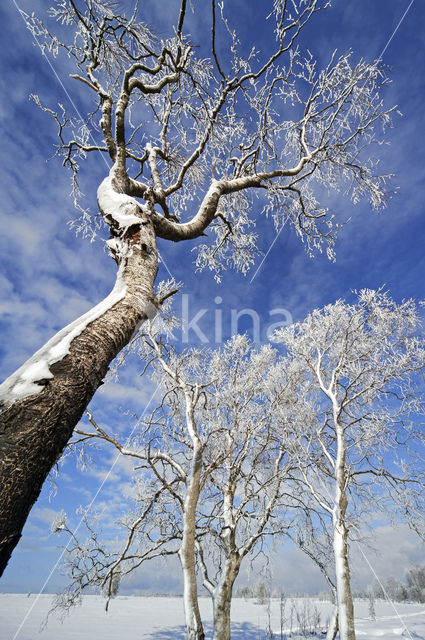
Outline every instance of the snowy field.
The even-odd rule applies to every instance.
[[[117,640],[184,640],[183,599],[164,597],[119,597],[112,601],[109,612],[104,612],[104,600],[97,596],[85,596],[82,604],[62,623],[55,614],[50,617],[46,628],[42,626],[51,605],[52,595],[44,595],[40,597],[14,594],[0,594],[0,640],[78,640]],[[235,598],[232,607],[232,640],[260,640],[266,637],[266,630],[270,624],[275,640],[321,637],[320,633],[314,636],[308,633],[308,626],[323,630],[330,612],[330,605],[314,599],[286,600],[281,628],[280,602],[272,599],[270,608],[255,601]],[[388,603],[377,601],[375,607],[376,619],[371,621],[368,602],[358,601],[356,605],[356,620],[357,636],[359,640],[406,638],[413,640],[425,640],[425,604],[395,604],[396,610]],[[209,599],[201,598],[201,608],[208,639],[211,635],[212,610]]]

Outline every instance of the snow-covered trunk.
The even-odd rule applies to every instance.
[[[2,407],[0,419],[0,576],[3,572],[11,554],[19,539],[29,511],[36,500],[46,477],[61,454],[92,396],[101,384],[111,361],[129,341],[141,322],[155,314],[156,300],[153,287],[158,267],[155,233],[147,209],[141,209],[136,201],[117,193],[118,199],[111,198],[111,180],[107,179],[103,187],[104,195],[99,188],[99,207],[108,220],[119,218],[114,224],[115,243],[111,248],[119,266],[116,285],[110,295],[96,307],[61,331],[0,386],[0,400]]]
[[[339,634],[340,640],[355,640],[354,609],[350,581],[350,574],[348,558],[348,530],[346,524],[347,497],[346,492],[347,479],[346,474],[346,450],[343,427],[336,418],[337,450],[335,473],[336,477],[335,494],[335,502],[333,512],[333,542],[335,563]]]
[[[196,511],[200,489],[200,479],[202,467],[202,446],[196,432],[193,411],[193,404],[187,391],[186,396],[186,418],[188,430],[193,444],[193,455],[190,476],[188,480],[183,512],[183,525],[182,542],[179,552],[179,556],[182,568],[184,590],[183,594],[187,640],[204,640],[204,633],[200,614],[197,587],[195,546],[196,528]]]

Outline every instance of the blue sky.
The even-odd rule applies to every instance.
[[[386,287],[395,299],[425,298],[424,215],[425,154],[423,104],[425,97],[425,9],[420,0],[359,0],[354,3],[335,0],[331,8],[315,17],[305,30],[300,44],[325,64],[334,48],[342,53],[351,48],[356,58],[375,59],[385,49],[383,59],[392,82],[383,95],[387,106],[397,104],[403,116],[394,118],[394,128],[388,132],[389,145],[380,149],[383,168],[395,174],[392,184],[394,192],[385,211],[374,214],[365,202],[353,207],[347,199],[333,195],[328,203],[340,220],[352,219],[341,231],[336,246],[336,263],[329,262],[324,254],[309,259],[301,242],[288,226],[280,234],[260,268],[261,255],[247,277],[229,270],[217,284],[210,272],[196,273],[190,244],[160,243],[160,251],[173,277],[185,285],[174,306],[179,314],[187,303],[189,319],[204,310],[198,326],[210,344],[215,344],[215,317],[221,317],[223,337],[230,336],[231,310],[253,309],[259,316],[262,341],[268,324],[287,315],[297,322],[313,309],[341,298],[351,298],[353,289]],[[0,83],[2,97],[0,109],[2,173],[0,203],[1,379],[7,376],[59,329],[103,298],[114,285],[115,265],[105,252],[100,238],[93,243],[76,236],[66,223],[76,216],[70,196],[70,177],[57,160],[46,161],[53,153],[56,136],[54,123],[27,98],[35,92],[52,107],[59,100],[72,110],[61,84],[34,44],[12,0],[5,0],[0,9],[3,31]],[[99,466],[82,475],[69,458],[56,479],[58,493],[50,497],[52,485],[47,484],[25,527],[24,535],[0,583],[2,592],[54,591],[64,583],[57,570],[48,578],[59,556],[58,541],[49,531],[50,519],[63,508],[72,514],[80,504],[86,507],[97,493],[95,504],[110,519],[124,505],[129,485],[128,468],[118,461],[104,486],[100,486],[116,456],[109,450],[99,458]],[[142,412],[153,390],[148,381],[138,376],[137,362],[131,360],[117,383],[108,383],[95,397],[91,407],[99,424],[125,430],[130,423],[121,410]],[[389,572],[403,574],[410,564],[423,560],[423,550],[405,528],[394,530],[385,526],[379,530],[381,555],[370,554],[378,572],[385,578]],[[312,573],[308,562],[291,551],[280,551],[275,580],[298,591],[322,588],[321,578]],[[266,44],[267,34],[257,16],[255,0],[232,0],[231,7],[243,37],[260,47]],[[96,188],[107,172],[103,158],[97,156],[82,166],[81,177],[88,207],[96,211]],[[166,29],[166,16],[177,13],[179,3],[174,0],[144,2],[145,18],[160,30]],[[159,589],[158,567],[147,567],[125,587],[129,590]],[[79,105],[83,88],[67,77],[67,63],[60,60],[52,62],[61,81]],[[272,225],[262,220],[258,228],[264,256],[277,235]],[[354,580],[360,584],[374,580],[360,558]],[[203,27],[197,13],[189,16],[189,30],[194,34]],[[39,0],[21,1],[18,6],[35,11],[46,3]],[[167,588],[171,591],[180,588],[174,572],[169,570]],[[252,331],[247,316],[238,329]],[[199,336],[192,332],[188,340],[199,344]],[[169,277],[162,265],[158,280]],[[201,0],[194,0],[195,10],[203,6]],[[274,309],[281,315],[269,316]]]

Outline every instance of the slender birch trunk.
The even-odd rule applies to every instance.
[[[231,608],[231,599],[232,595],[231,591],[228,587],[223,589],[219,592],[214,600],[214,631],[213,640],[230,640],[231,630],[231,620],[230,616]]]
[[[205,636],[200,614],[197,590],[197,584],[194,555],[189,550],[192,536],[189,535],[179,554],[183,573],[184,595],[184,607],[186,631],[187,640],[204,640]]]
[[[141,322],[155,315],[157,304],[153,288],[158,266],[155,232],[147,210],[142,210],[134,200],[112,193],[110,187],[106,199],[99,198],[99,205],[105,217],[121,215],[121,220],[131,222],[115,231],[115,258],[119,266],[116,285],[105,301],[57,334],[14,374],[7,379],[0,388],[3,405],[0,422],[0,576],[4,570],[14,548],[18,542],[29,511],[38,497],[45,479],[61,454],[92,396],[101,384],[111,361],[129,341]]]
[[[346,451],[343,428],[336,419],[337,447],[337,454],[335,471],[336,475],[335,502],[333,513],[333,542],[335,562],[339,632],[341,640],[355,640],[354,609],[350,581],[350,572],[348,558],[348,546],[347,542],[348,532],[345,521],[346,512],[348,503],[346,493],[346,476],[345,461]]]
[[[204,640],[204,634],[202,622],[200,614],[197,587],[195,548],[196,527],[195,516],[196,508],[199,495],[199,483],[201,468],[201,453],[199,450],[195,452],[194,461],[194,472],[189,482],[187,493],[184,504],[183,521],[183,528],[182,543],[179,552],[179,556],[183,572],[184,594],[184,605],[187,640]]]
[[[214,591],[213,597],[214,607],[214,631],[213,640],[230,640],[231,630],[231,616],[230,618],[233,586],[239,572],[242,558],[238,551],[235,538],[236,534],[233,508],[233,504],[236,488],[236,481],[232,471],[232,463],[230,459],[227,462],[227,480],[223,489],[223,521],[222,540],[224,544],[224,549],[225,559],[222,574],[219,583]],[[230,448],[232,442],[228,434],[228,444]]]
[[[199,609],[199,604],[197,591],[196,558],[195,544],[196,538],[196,510],[200,492],[200,483],[202,468],[202,444],[197,433],[194,412],[194,403],[188,389],[183,386],[186,404],[186,424],[193,446],[193,455],[190,474],[188,481],[183,511],[183,529],[182,542],[179,552],[179,556],[183,572],[184,590],[184,605],[187,640],[204,640],[205,636]]]
[[[213,599],[214,613],[214,631],[213,640],[230,640],[231,634],[231,607],[233,586],[239,572],[240,564],[240,559],[233,552],[226,560],[222,578],[215,591]]]

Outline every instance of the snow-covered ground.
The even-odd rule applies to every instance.
[[[119,597],[112,601],[109,612],[105,612],[103,598],[96,596],[84,596],[82,607],[77,608],[63,622],[54,614],[50,616],[47,627],[42,627],[52,602],[52,595],[43,595],[39,597],[13,594],[0,594],[0,640],[117,640],[184,640],[183,599],[166,597]],[[235,598],[232,607],[232,640],[259,640],[265,637],[265,632],[269,624],[275,635],[275,640],[307,638],[312,636],[299,634],[300,626],[305,628],[305,634],[309,625],[323,630],[331,609],[329,604],[313,599],[285,600],[281,632],[280,602],[272,599],[270,608],[253,600]],[[358,601],[356,605],[356,627],[358,640],[405,638],[412,640],[425,640],[425,605],[415,604],[395,604],[396,610],[388,603],[377,601],[375,605],[376,619],[371,621],[368,602]],[[208,638],[211,637],[212,610],[209,599],[201,598],[201,610]]]

